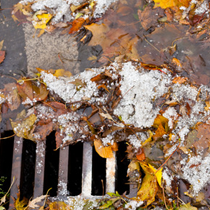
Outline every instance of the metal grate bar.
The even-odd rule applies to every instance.
[[[11,204],[15,202],[14,201],[13,198],[17,198],[18,188],[20,185],[21,170],[22,154],[23,143],[23,139],[16,136],[15,135],[14,140],[13,155],[12,170],[11,179],[11,183],[13,182],[13,178],[14,176],[15,180],[11,188],[10,193],[10,205],[9,209],[13,209],[14,207],[13,205],[13,208]]]
[[[35,172],[34,189],[34,193],[33,197],[35,198],[40,196],[43,195],[44,183],[45,160],[45,156],[46,142],[44,141],[39,141],[37,142],[36,151],[36,155]]]
[[[67,191],[68,175],[68,170],[69,154],[69,146],[65,147],[60,149],[59,165],[59,169],[58,186],[58,196],[67,196]]]
[[[106,193],[109,192],[115,192],[115,182],[116,166],[116,154],[114,151],[114,157],[110,158],[107,158],[106,161]]]
[[[83,155],[82,172],[82,195],[85,196],[91,196],[92,186],[92,147],[90,143],[88,142],[84,142],[83,145]]]

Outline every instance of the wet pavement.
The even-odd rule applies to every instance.
[[[4,40],[3,50],[7,51],[6,52],[6,56],[4,62],[0,64],[0,74],[15,77],[24,76],[26,73],[27,65],[25,49],[25,43],[24,32],[22,26],[15,23],[11,16],[12,6],[18,2],[17,0],[1,0],[0,3],[1,3],[1,7],[0,14],[0,41]],[[13,79],[4,76],[0,78],[0,88],[4,87],[3,86],[2,84],[8,82],[14,81]]]

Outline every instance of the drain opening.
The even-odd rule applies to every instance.
[[[95,150],[94,146],[93,148],[93,152],[92,165],[92,195],[104,195],[106,191],[106,159],[99,156]]]
[[[80,142],[77,143],[69,146],[69,158],[68,177],[68,182],[67,189],[69,193],[69,195],[74,196],[81,194],[82,176],[82,162],[83,148],[83,144]]]
[[[23,142],[22,159],[23,160],[21,166],[21,180],[20,184],[21,200],[24,196],[25,197],[29,199],[33,196],[34,178],[35,168],[36,148],[36,144],[33,142],[29,140],[25,140],[24,138]]]
[[[44,194],[46,194],[49,189],[52,188],[49,192],[50,197],[51,196],[55,196],[57,195],[58,177],[59,158],[59,150],[54,151],[56,148],[55,136],[55,132],[53,132],[47,137],[46,144],[45,163],[44,183]]]
[[[11,177],[12,165],[13,149],[14,141],[14,137],[10,137],[12,138],[4,139],[0,140],[0,177],[2,181],[0,186],[1,189],[0,192],[7,192],[10,186]],[[5,131],[5,132],[1,134],[1,138],[8,137],[13,135],[13,132],[11,131]],[[8,203],[7,205],[4,205],[4,206],[7,210],[8,206]],[[0,197],[1,197],[5,194],[1,194]]]
[[[128,193],[129,195],[129,177],[127,177],[127,171],[129,163],[129,161],[126,156],[126,152],[125,152],[127,147],[126,142],[121,142],[117,144],[119,145],[118,150],[116,153],[117,161],[117,165],[116,182],[115,187],[117,192],[118,190],[119,194],[123,194],[125,191],[127,195]]]

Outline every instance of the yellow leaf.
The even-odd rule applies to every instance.
[[[35,29],[44,29],[46,28],[46,24],[50,21],[53,16],[54,15],[48,14],[38,14],[40,15],[35,15],[33,16],[33,20],[32,22]],[[38,21],[37,23],[37,19],[38,17]]]
[[[153,126],[153,127],[158,128],[161,123],[167,133],[168,129],[168,119],[164,117],[161,115],[157,115],[157,116],[154,121]]]
[[[2,50],[4,41],[3,39],[1,42],[0,40],[0,52]]]
[[[181,210],[197,210],[197,208],[190,205],[192,204],[188,203],[183,205],[178,209]]]
[[[74,18],[77,19],[84,15],[83,13],[77,13],[76,17]]]
[[[25,114],[21,112],[22,114],[21,118],[19,118],[15,121],[14,121],[11,119],[10,118],[11,124],[11,125],[15,134],[19,137],[21,137],[27,139],[34,140],[30,132],[37,118],[35,114],[31,114],[31,115],[25,117],[24,115]],[[24,109],[23,111],[25,111]]]
[[[164,9],[171,7],[177,6],[176,5],[174,0],[154,0],[155,4],[155,7],[160,7]]]
[[[65,202],[61,201],[55,201],[57,202],[53,202],[49,204],[49,210],[66,210],[71,208],[68,208],[67,204]]]
[[[94,56],[91,56],[87,59],[90,61],[97,60],[97,57],[93,55]]]
[[[24,210],[26,208],[28,201],[28,199],[24,198],[20,201],[20,193],[17,193],[17,198],[14,203],[15,209],[18,210]]]
[[[145,146],[148,142],[152,141],[153,134],[152,131],[148,130],[150,131],[148,131],[150,136],[149,137],[149,138],[145,140],[142,144],[142,146]]]
[[[55,70],[55,73],[53,75],[58,78],[59,77],[71,77],[72,75],[72,73],[68,71],[66,71],[63,69],[59,69]]]
[[[157,179],[154,173],[150,167],[145,164],[146,163],[141,162],[140,164],[145,174],[140,190],[137,193],[137,198],[141,200],[142,201],[147,201],[146,207],[147,206],[151,204],[151,203],[155,201],[155,197],[158,191],[158,186]]]
[[[161,169],[157,171],[152,165],[148,164],[150,168],[151,168],[155,175],[157,179],[159,186],[162,187],[161,181],[162,179],[162,169],[164,168],[161,168]]]
[[[94,142],[95,149],[96,151],[101,157],[106,158],[112,158],[113,156],[113,151],[117,151],[116,145],[110,146],[104,146],[101,140],[97,139],[95,139]]]
[[[205,101],[206,105],[205,109],[207,112],[210,108],[210,101],[206,101],[206,103]]]
[[[156,131],[154,136],[153,137],[154,140],[156,140],[160,138],[164,135],[166,134],[166,132],[162,124],[161,123]]]

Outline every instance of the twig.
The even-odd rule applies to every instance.
[[[17,134],[13,134],[13,135],[6,137],[0,138],[0,140],[7,139],[12,137],[16,135]]]
[[[175,152],[176,152],[180,145],[180,142],[179,144],[176,149],[176,150],[173,151],[173,152],[166,160],[157,170],[155,173],[156,174],[168,161]]]

